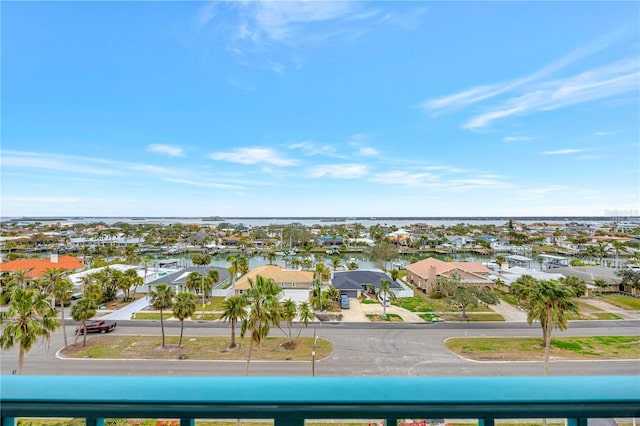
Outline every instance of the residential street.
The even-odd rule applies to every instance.
[[[448,337],[463,336],[540,336],[540,328],[522,323],[465,324],[455,323],[426,324],[320,324],[316,326],[317,335],[332,342],[334,351],[327,359],[316,361],[317,376],[497,376],[542,375],[542,362],[477,362],[465,360],[447,350],[444,343]],[[244,361],[229,362],[177,360],[173,361],[131,360],[58,359],[55,352],[62,346],[62,331],[57,331],[49,345],[38,345],[25,357],[25,374],[60,375],[217,375],[228,376],[244,374]],[[640,361],[573,361],[551,360],[550,375],[640,375]],[[622,335],[640,336],[640,321],[579,321],[570,324],[566,332],[554,331],[554,336]],[[250,375],[310,375],[311,362],[262,362],[252,361]],[[160,341],[159,322],[121,322],[113,334],[156,335]],[[184,334],[190,336],[227,336],[231,332],[225,323],[190,323]],[[2,351],[1,374],[10,374],[17,364],[17,348],[10,351]],[[167,327],[167,335],[178,335],[179,329],[175,323]],[[309,336],[314,333],[310,327],[302,333]],[[100,339],[102,335],[92,335],[90,339]],[[274,336],[282,335],[274,332]]]

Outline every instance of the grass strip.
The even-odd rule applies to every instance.
[[[451,338],[446,340],[446,345],[450,350],[463,357],[479,361],[538,361],[544,359],[544,346],[541,338]],[[640,336],[593,336],[591,337],[563,337],[551,339],[551,359],[568,359],[573,360],[592,359],[628,359],[632,360],[640,358]]]
[[[249,339],[236,338],[237,343],[241,346],[229,350],[230,337],[199,337],[184,336],[181,349],[178,345],[179,336],[166,336],[166,346],[161,348],[161,336],[134,336],[98,335],[87,338],[87,347],[82,347],[81,341],[60,352],[61,356],[68,358],[127,359],[181,359],[204,360],[247,360]],[[288,340],[283,337],[269,337],[263,341],[259,347],[255,347],[252,356],[252,360],[272,361],[311,361],[313,337],[300,337],[294,349],[287,349],[282,345]],[[332,351],[332,344],[325,339],[319,338],[316,345],[316,359],[326,358]]]

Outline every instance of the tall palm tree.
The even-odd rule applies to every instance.
[[[165,336],[164,325],[163,310],[167,308],[171,307],[174,294],[173,289],[166,284],[159,284],[150,292],[151,304],[154,309],[160,310],[161,327],[162,337],[162,348],[166,347],[165,346]]]
[[[269,262],[269,265],[273,265],[273,263],[277,258],[276,252],[272,250],[268,250],[263,257]]]
[[[340,258],[337,256],[333,256],[331,259],[332,266],[334,270],[335,271],[340,264]]]
[[[527,314],[527,320],[529,324],[536,320],[543,324],[543,330],[545,330],[544,343],[545,347],[544,370],[544,375],[548,375],[548,364],[550,352],[550,348],[551,332],[554,326],[562,330],[567,329],[567,313],[578,313],[578,306],[573,299],[573,292],[570,288],[560,285],[556,280],[542,280],[537,282],[530,303]]]
[[[91,319],[96,313],[97,306],[95,301],[89,298],[83,297],[74,304],[71,309],[71,314],[74,321],[80,321],[81,323],[80,330],[86,330],[86,320]],[[83,335],[83,347],[86,346],[86,331]],[[78,337],[78,334],[76,334],[76,338],[74,344]]]
[[[22,374],[25,353],[29,351],[35,342],[41,337],[48,340],[51,334],[59,325],[56,315],[56,311],[47,300],[47,295],[32,289],[16,289],[13,293],[7,310],[0,313],[0,324],[4,325],[3,331],[0,337],[0,348],[11,349],[15,344],[19,344],[19,353],[17,374]]]
[[[391,290],[391,281],[384,279],[380,281],[380,285],[376,293],[376,296],[382,298],[383,312],[383,318],[387,319],[386,310],[386,301],[395,299],[395,294]]]
[[[298,315],[299,321],[303,324],[305,328],[308,327],[309,322],[314,320],[314,315],[310,308],[309,303],[303,301],[298,307]],[[302,331],[302,327],[300,327],[297,335],[295,339],[298,339]]]
[[[47,268],[44,273],[40,278],[43,288],[45,293],[50,293],[55,285],[60,281],[64,279],[66,274],[66,270],[62,268]]]
[[[273,279],[267,279],[258,274],[255,280],[249,279],[249,288],[244,294],[250,309],[247,317],[243,319],[241,326],[241,338],[249,331],[251,336],[245,372],[248,376],[251,357],[254,344],[259,345],[268,335],[271,325],[279,326],[280,321],[278,296],[282,289]]]
[[[64,303],[70,298],[73,293],[74,287],[73,283],[65,276],[64,279],[58,280],[53,284],[52,293],[54,299],[58,301],[60,305],[61,326],[62,326],[64,339],[65,349],[68,345],[67,336],[66,332],[66,328],[64,324]]]
[[[585,295],[587,290],[586,283],[581,279],[575,276],[568,276],[560,279],[559,282],[564,285],[571,289],[574,297],[581,297]]]
[[[620,253],[623,249],[624,247],[624,243],[620,241],[616,240],[615,240],[611,242],[615,255],[616,263],[616,268],[620,268],[618,260]]]
[[[245,309],[248,301],[245,297],[234,295],[232,295],[223,301],[223,308],[222,319],[231,323],[231,342],[228,349],[232,349],[237,346],[236,341],[236,336],[235,331],[238,320],[242,320],[247,316],[247,312]]]
[[[27,275],[26,275],[28,271],[26,270],[19,270],[11,273],[10,276],[11,276],[10,280],[16,287],[21,289],[25,289],[31,280]]]
[[[293,322],[298,314],[297,310],[297,306],[293,300],[289,298],[281,302],[280,303],[280,319],[285,322],[287,326],[287,330],[286,332],[280,328],[288,339],[289,340],[285,343],[292,346],[294,342],[293,333]]]
[[[192,293],[186,292],[180,292],[176,294],[173,306],[173,315],[180,320],[181,324],[180,337],[178,346],[182,347],[183,332],[184,326],[184,320],[192,316],[195,312],[197,307],[196,304],[196,295]]]
[[[593,282],[593,284],[597,286],[602,294],[603,290],[609,287],[609,283],[606,280],[602,279],[594,279]]]

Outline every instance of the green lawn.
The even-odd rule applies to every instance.
[[[563,337],[551,339],[551,356],[558,359],[640,359],[640,339],[636,336],[595,336],[593,337]],[[542,360],[544,355],[544,349],[541,338],[451,338],[446,341],[447,348],[464,357],[476,360]]]
[[[132,319],[139,320],[160,320],[160,313],[158,312],[137,312],[132,315]],[[169,312],[165,312],[163,315],[164,320],[166,320],[170,318],[172,318],[172,313],[170,310]]]
[[[376,321],[398,322],[403,322],[403,319],[398,315],[397,314],[387,313],[387,315],[385,319],[382,315],[383,314],[366,314],[367,318],[371,321],[378,322]]]
[[[448,304],[446,298],[439,299],[417,296],[397,299],[391,302],[393,305],[398,306],[413,312],[457,312],[459,309]],[[476,307],[469,307],[467,312],[493,312],[490,308],[483,305],[479,305]]]
[[[462,314],[441,314],[440,316],[443,320],[450,321],[467,321],[471,322],[494,321],[504,321],[504,318],[500,314],[494,313],[467,313],[467,317],[466,319],[462,317]]]
[[[603,295],[602,298],[606,300],[615,305],[624,309],[635,310],[640,310],[640,298],[634,298],[629,296],[611,295]]]

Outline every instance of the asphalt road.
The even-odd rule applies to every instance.
[[[401,324],[317,323],[317,335],[332,342],[334,351],[328,358],[316,361],[316,376],[503,376],[542,375],[543,362],[474,362],[459,357],[446,349],[444,342],[448,337],[472,336],[541,336],[539,325],[530,326],[525,323],[463,323]],[[57,331],[48,344],[38,344],[26,355],[24,373],[46,375],[106,375],[229,376],[244,375],[244,361],[146,360],[132,360],[60,359],[56,357],[57,350],[63,346],[62,331]],[[552,360],[549,375],[640,375],[640,344],[639,359],[627,361],[572,361]],[[570,323],[569,329],[563,332],[555,330],[553,336],[625,335],[640,336],[640,321],[578,321]],[[311,362],[266,362],[252,361],[250,374],[269,376],[311,376]],[[159,322],[128,321],[119,323],[114,334],[155,335],[160,336]],[[185,336],[229,336],[231,331],[226,323],[190,323],[185,330]],[[10,374],[17,366],[17,348],[1,353],[0,374]],[[178,322],[168,322],[167,335],[179,334]],[[67,325],[68,337],[72,342],[74,326]],[[302,333],[309,336],[313,334],[313,325]],[[99,334],[90,337],[100,339]],[[271,334],[283,335],[279,332]]]

